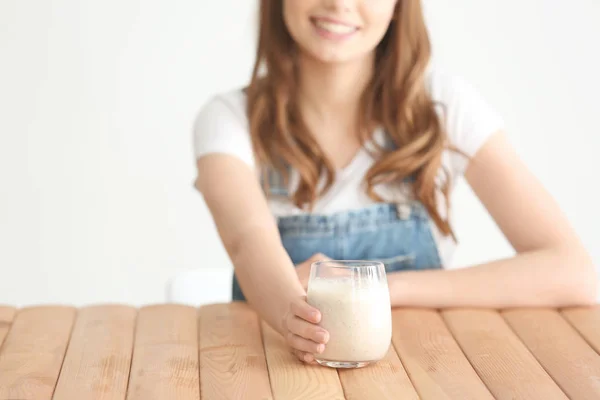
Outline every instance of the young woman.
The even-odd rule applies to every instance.
[[[521,162],[503,134],[503,122],[475,90],[462,81],[438,71],[430,65],[430,44],[419,0],[261,0],[260,5],[260,31],[256,66],[248,88],[215,96],[202,109],[195,124],[195,148],[198,172],[196,187],[203,194],[235,269],[233,300],[248,300],[260,315],[284,336],[299,358],[310,363],[328,341],[328,333],[318,327],[320,313],[305,302],[305,291],[311,262],[321,259],[381,260],[385,263],[393,306],[458,307],[563,306],[594,302],[596,277],[591,260],[554,201]],[[517,256],[465,269],[446,270],[456,243],[448,216],[450,193],[454,183],[463,175],[517,252]]]

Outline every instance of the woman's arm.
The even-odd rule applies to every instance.
[[[485,307],[496,308],[526,306],[554,306],[583,305],[595,302],[597,278],[592,262],[577,236],[553,199],[526,167],[502,133],[498,133],[490,138],[470,161],[465,176],[474,191],[517,252],[515,257],[469,268],[453,270],[435,270],[390,274],[389,281],[393,305],[435,307]]]
[[[275,220],[271,214],[265,197],[252,169],[236,157],[220,154],[213,154],[200,158],[197,163],[198,171],[196,187],[202,193],[215,222],[221,238],[235,268],[237,278],[246,298],[262,319],[281,334],[299,359],[306,362],[314,362],[313,354],[322,352],[329,338],[328,332],[316,325],[321,320],[320,312],[306,302],[306,293],[299,279],[292,262],[282,244]]]
[[[239,283],[248,301],[264,320],[281,333],[282,329],[281,322],[293,300],[306,295],[294,269],[293,264],[281,243],[275,220],[269,210],[267,202],[255,174],[250,167],[240,160],[229,155],[216,154],[203,157],[197,161],[198,175],[196,187],[202,194],[214,220],[220,236],[234,266]]]

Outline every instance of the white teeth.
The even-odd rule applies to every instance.
[[[357,29],[354,27],[345,25],[321,20],[315,20],[315,25],[322,29],[326,30],[332,33],[339,34],[346,34],[354,32]]]

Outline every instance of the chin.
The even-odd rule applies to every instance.
[[[315,50],[304,51],[308,56],[322,63],[329,64],[341,64],[351,62],[361,58],[357,56],[341,50],[342,49],[313,49]]]
[[[352,60],[347,57],[345,57],[337,55],[332,55],[329,54],[325,55],[316,55],[312,57],[316,59],[316,60],[322,63],[329,64],[342,64],[350,61]]]

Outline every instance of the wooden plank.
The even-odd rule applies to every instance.
[[[493,397],[470,364],[454,339],[437,311],[420,309],[396,309],[392,311],[393,325],[393,343],[408,374],[419,395],[423,400],[466,399],[493,399]]]
[[[479,375],[496,399],[533,399],[538,398],[547,400],[556,399],[567,400],[566,396],[510,328],[498,312],[489,310],[449,310],[442,313],[443,318],[455,338]]]
[[[124,400],[126,394],[133,347],[133,341],[135,325],[136,310],[131,307],[113,305],[91,307],[80,310],[74,326],[70,341],[53,399],[58,400],[100,399],[107,400]]]
[[[13,307],[4,306],[0,306],[0,353],[1,351],[3,342],[12,324],[12,322],[16,313],[16,309]]]
[[[76,309],[69,307],[53,307],[47,306],[21,309],[17,314],[3,345],[0,357],[0,399],[39,400],[47,400],[51,399],[59,374],[69,339],[72,326],[75,319]]]
[[[562,312],[563,315],[570,323],[596,351],[596,352],[600,354],[600,306],[594,306],[596,307],[580,308],[576,308],[564,309]]]
[[[142,308],[138,314],[134,348],[127,399],[132,400],[172,399],[185,400],[196,400],[200,399],[197,339],[198,335],[197,322],[197,312],[195,308],[178,305],[156,305]]]
[[[341,383],[347,400],[382,400],[411,399],[418,400],[419,397],[408,376],[393,346],[391,346],[386,356],[383,360],[361,369],[338,370]]]
[[[302,363],[291,353],[290,349],[279,334],[264,322],[262,322],[263,338],[271,384],[274,398],[278,400],[335,400],[344,399],[344,393],[336,370],[316,365],[307,365]]]
[[[205,399],[254,399],[261,400],[272,399],[268,372],[258,317],[245,303],[233,303],[205,306],[201,308],[199,314],[199,351],[201,390],[201,397]]]
[[[557,311],[545,309],[521,309],[505,311],[501,314],[520,338],[550,375],[568,396],[574,399],[600,399],[600,357]]]

